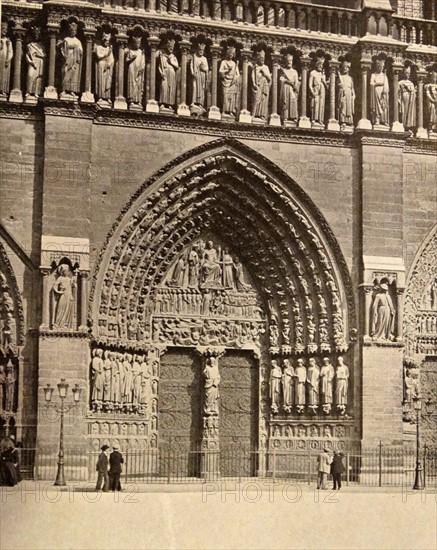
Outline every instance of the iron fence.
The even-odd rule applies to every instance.
[[[222,478],[238,479],[259,477],[277,480],[293,480],[309,484],[314,483],[317,478],[317,451],[297,451],[270,449],[253,450],[245,448],[222,449],[215,451],[207,451],[198,449],[185,451],[177,448],[168,447],[156,449],[123,449],[124,460],[122,478],[123,482],[148,483],[197,483],[204,480]],[[359,452],[345,452],[343,460],[345,468],[343,478],[345,485],[377,486],[375,487],[413,485],[416,465],[416,450],[412,448],[391,448],[380,445],[376,448],[363,450]],[[23,448],[21,452],[21,461],[20,466],[23,479],[48,480],[55,479],[58,461],[57,449],[49,448]],[[92,481],[96,479],[96,463],[100,452],[87,449],[64,449],[64,465],[66,481]],[[420,460],[422,476],[426,487],[437,487],[437,449],[425,446],[420,449]]]

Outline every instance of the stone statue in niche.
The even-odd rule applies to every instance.
[[[410,409],[413,402],[413,399],[418,397],[420,395],[419,380],[419,369],[410,367],[411,368],[404,368],[404,403],[409,405]]]
[[[222,259],[223,267],[223,284],[224,288],[229,289],[233,289],[235,286],[234,275],[234,271],[235,267],[233,259],[226,247],[223,251],[223,261]]]
[[[83,49],[82,44],[77,35],[78,31],[78,27],[77,23],[73,21],[68,25],[68,34],[61,43],[60,49],[63,60],[62,73],[62,90],[61,97],[76,97],[81,91],[81,77],[82,71]]]
[[[0,29],[0,99],[6,100],[10,90],[10,82],[11,62],[14,55],[12,43],[8,36],[9,26],[7,21],[2,21]]]
[[[176,95],[177,73],[179,66],[178,61],[174,53],[175,41],[172,37],[165,40],[164,48],[159,52],[159,72],[161,77],[160,96],[161,111],[166,111],[173,112],[173,108],[176,102]]]
[[[371,308],[371,320],[372,324],[371,331],[372,340],[394,340],[394,329],[395,309],[389,293],[389,289],[388,282],[383,279],[380,284],[375,286],[373,301]]]
[[[295,371],[295,395],[297,410],[298,413],[303,413],[306,402],[306,388],[307,374],[307,370],[302,359],[297,359],[297,365]]]
[[[284,411],[290,413],[294,403],[294,384],[295,372],[293,367],[289,359],[284,359],[283,363],[284,363],[283,377],[282,381],[283,385],[283,395]]]
[[[91,394],[92,404],[93,410],[98,411],[102,408],[103,394],[104,378],[103,369],[103,350],[99,348],[93,349],[93,357],[91,365],[92,390]]]
[[[269,99],[272,77],[269,69],[265,62],[265,51],[262,49],[256,53],[255,63],[252,70],[252,113],[253,119],[265,122],[268,116]]]
[[[284,123],[287,121],[291,121],[297,124],[298,116],[298,102],[300,85],[298,73],[293,67],[293,56],[291,53],[287,53],[285,57],[285,66],[281,67],[279,74],[280,90],[280,113]]]
[[[309,366],[307,372],[308,396],[308,407],[310,411],[316,414],[317,410],[319,406],[319,393],[320,373],[320,369],[316,362],[314,358],[309,359]]]
[[[414,84],[411,80],[411,65],[406,63],[403,74],[398,84],[398,95],[400,119],[406,130],[416,127],[416,88]]]
[[[111,97],[114,62],[113,48],[111,42],[111,38],[112,36],[110,32],[103,32],[100,43],[96,44],[94,49],[95,59],[95,77],[96,81],[95,86],[95,93],[98,99],[97,103],[103,107],[111,107]]]
[[[221,278],[222,271],[219,260],[221,251],[217,252],[212,241],[207,241],[205,250],[204,250],[201,264],[202,268],[203,281],[202,288],[215,287],[222,287]]]
[[[142,103],[144,83],[144,76],[146,64],[145,55],[141,42],[142,42],[142,36],[137,34],[132,36],[130,46],[126,52],[127,76],[127,99],[130,109],[135,110],[142,110]]]
[[[353,119],[354,115],[355,93],[353,79],[350,75],[351,64],[348,60],[343,60],[340,65],[338,76],[337,96],[338,114],[338,120],[342,131],[347,127],[353,127],[354,120]]]
[[[245,282],[243,267],[241,263],[238,259],[234,259],[235,273],[235,281],[236,289],[239,291],[247,291],[251,290],[251,285]]]
[[[141,403],[142,387],[142,369],[140,361],[142,356],[135,354],[133,356],[132,369],[133,385],[132,383],[133,394],[132,398],[133,406],[133,412],[138,412],[140,408]]]
[[[431,284],[430,291],[430,308],[433,310],[437,310],[437,277],[435,278],[434,278]]]
[[[211,356],[206,359],[206,364],[203,372],[204,380],[204,402],[203,411],[206,416],[218,415],[219,410],[218,405],[219,393],[220,375],[218,365],[218,358]]]
[[[190,109],[191,114],[199,116],[205,113],[208,74],[209,70],[208,62],[204,54],[205,52],[205,44],[202,42],[198,42],[194,53],[190,63],[190,70],[192,77],[192,83],[193,89],[192,102]]]
[[[112,377],[111,384],[111,401],[113,404],[115,410],[119,410],[121,405],[121,389],[120,385],[121,381],[122,359],[122,354],[113,352],[113,357],[111,377]]]
[[[321,401],[324,414],[329,414],[331,411],[333,400],[333,385],[335,374],[334,368],[330,362],[329,358],[323,358],[323,365],[320,370],[321,388]]]
[[[347,396],[348,394],[348,389],[349,371],[348,367],[344,364],[342,356],[338,357],[338,362],[336,370],[336,389],[335,387],[337,410],[342,414],[346,413],[345,412],[348,400]]]
[[[11,360],[9,360],[6,368],[4,385],[5,389],[4,391],[5,395],[5,411],[12,412],[14,407],[15,385],[16,383],[15,370]]]
[[[318,57],[315,62],[315,68],[310,73],[308,86],[311,98],[311,123],[318,126],[324,127],[325,113],[325,105],[327,84],[324,69],[324,57]]]
[[[437,132],[437,65],[435,65],[429,73],[429,82],[424,86],[425,92],[425,97],[427,109],[428,120],[428,124],[427,124],[430,135]]]
[[[41,40],[41,31],[39,27],[34,26],[31,30],[32,34],[32,39],[27,46],[26,50],[27,72],[26,99],[34,98],[36,99],[42,95],[44,82],[44,73],[46,61],[46,51],[44,43]]]
[[[102,392],[103,410],[111,410],[111,385],[112,363],[111,352],[105,350],[103,354],[103,362],[102,366],[103,374],[103,388]]]
[[[69,329],[73,329],[74,318],[75,292],[77,284],[75,276],[69,264],[64,263],[59,265],[56,271],[56,279],[52,288],[52,328]]]
[[[371,75],[370,82],[370,98],[372,122],[375,126],[389,126],[389,85],[387,76],[385,72],[385,59],[382,55],[376,59],[375,70]]]
[[[277,361],[272,359],[272,367],[270,375],[270,389],[271,409],[274,414],[278,413],[280,408],[281,402],[281,393],[282,375],[282,371]]]
[[[219,69],[219,77],[220,81],[223,101],[223,106],[222,108],[223,114],[234,118],[237,114],[240,96],[241,80],[238,64],[235,60],[236,54],[236,47],[229,45],[226,50],[225,58],[221,61]]]
[[[123,365],[124,371],[124,379],[122,389],[122,395],[123,411],[128,413],[131,409],[132,403],[133,377],[132,364],[132,354],[126,353],[124,357]]]

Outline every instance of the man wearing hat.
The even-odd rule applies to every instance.
[[[110,490],[115,491],[121,491],[120,477],[122,470],[121,466],[124,462],[123,455],[119,452],[118,447],[114,446],[111,454],[109,459],[110,467],[109,476],[110,474]]]
[[[326,484],[328,476],[330,472],[330,467],[332,459],[329,453],[329,449],[325,447],[322,453],[317,456],[318,470],[317,489],[323,489],[321,490],[327,489]]]
[[[104,444],[101,448],[101,453],[99,456],[96,466],[96,470],[98,473],[98,475],[96,487],[96,491],[104,490],[102,492],[108,492],[109,488],[109,484],[108,463],[109,465],[108,454],[109,446]],[[103,488],[101,487],[103,482]]]

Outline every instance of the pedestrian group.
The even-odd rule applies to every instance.
[[[96,466],[96,470],[98,474],[96,486],[96,491],[101,491],[105,492],[112,491],[121,491],[120,477],[122,470],[122,465],[124,462],[123,456],[119,451],[117,447],[113,447],[112,453],[108,452],[110,448],[107,444],[101,447],[101,452],[98,458]]]

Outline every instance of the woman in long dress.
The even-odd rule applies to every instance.
[[[209,69],[208,62],[204,54],[205,48],[205,43],[199,43],[190,63],[190,68],[192,76],[193,93],[192,98],[192,105],[204,109],[206,104],[207,77]]]
[[[27,77],[27,96],[31,96],[38,97],[42,95],[44,79],[44,71],[46,56],[46,52],[44,44],[40,40],[41,30],[37,27],[33,27],[33,40],[28,44],[26,52],[26,60],[28,64]]]
[[[77,23],[73,22],[69,24],[69,36],[65,37],[61,45],[61,54],[64,60],[62,71],[62,92],[75,95],[81,91],[81,74],[83,54],[83,49],[81,41],[77,37],[77,32],[78,28]]]
[[[372,309],[372,338],[375,340],[381,339],[388,340],[393,336],[395,310],[390,296],[388,292],[388,286],[385,282],[379,285],[380,289],[377,293],[374,298]]]
[[[52,288],[54,297],[53,319],[52,326],[58,328],[73,328],[74,290],[76,285],[68,264],[61,264],[58,269],[58,276]]]
[[[370,81],[370,95],[371,105],[372,121],[374,125],[381,125],[388,126],[389,122],[389,87],[387,75],[385,73],[385,59],[378,59],[376,62],[376,68],[374,73],[372,73]]]
[[[232,46],[228,46],[226,53],[226,57],[221,62],[219,70],[219,77],[221,84],[223,103],[223,113],[229,115],[236,116],[238,107],[240,88],[240,74],[237,62],[235,60],[236,49]]]

